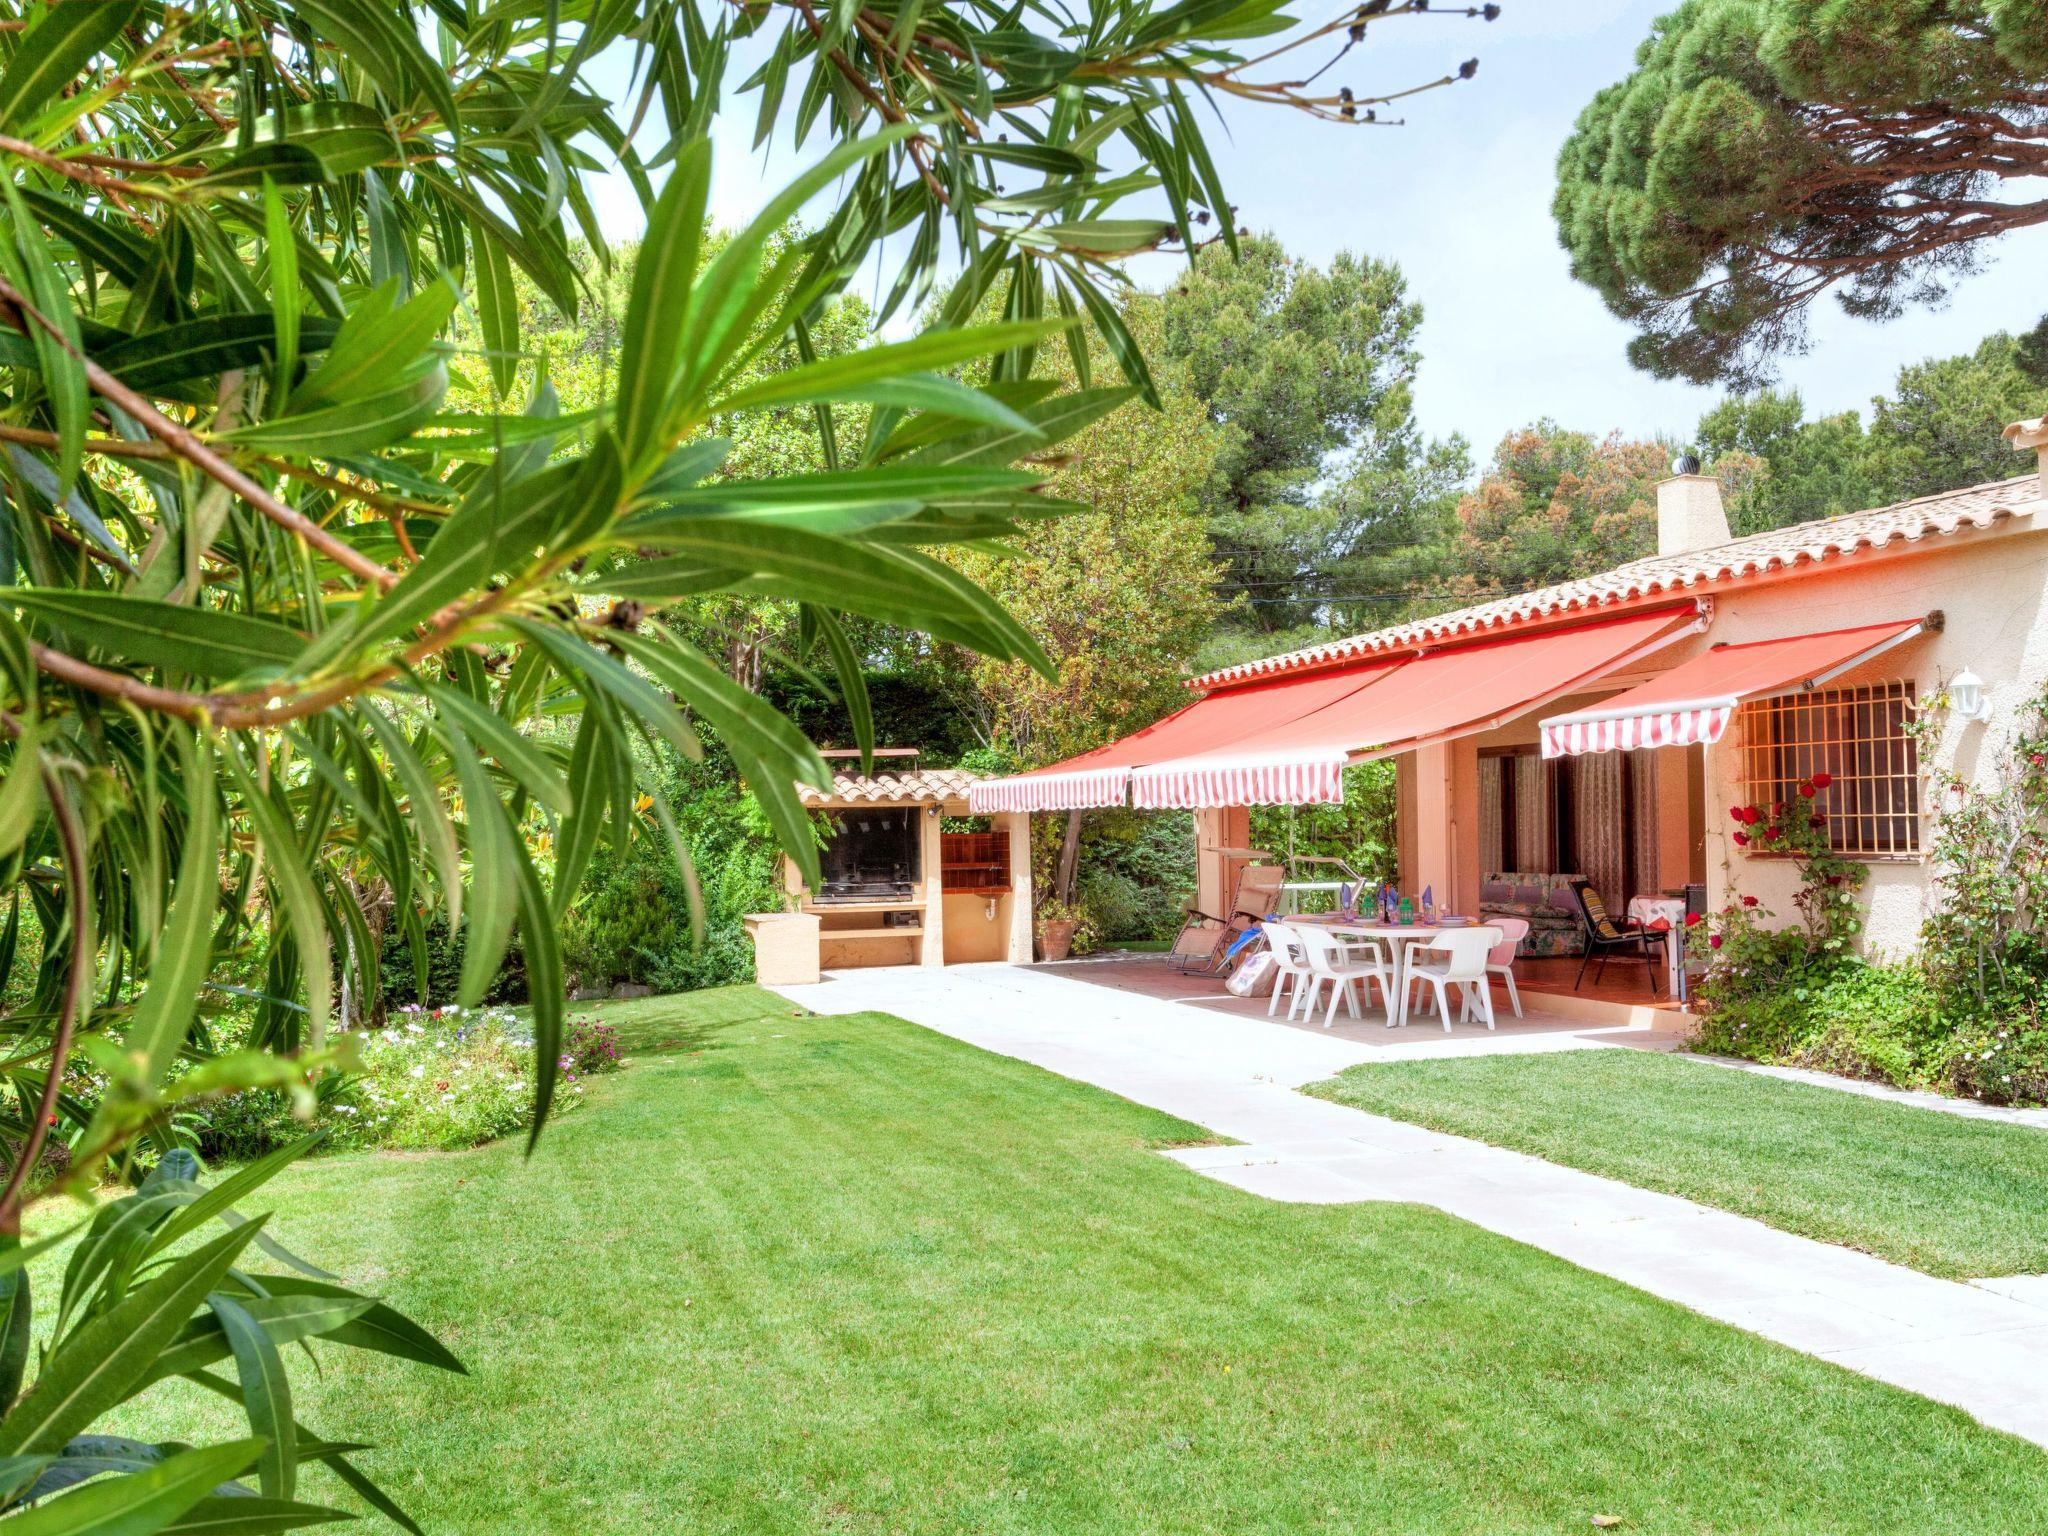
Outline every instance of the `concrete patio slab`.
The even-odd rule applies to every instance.
[[[1974,1286],[2048,1311],[2048,1275],[2019,1275],[1977,1279],[1969,1282]]]
[[[995,965],[841,971],[818,984],[773,989],[818,1013],[881,1011],[1191,1120],[1242,1144],[1169,1152],[1192,1171],[1265,1198],[1318,1204],[1376,1201],[1420,1202],[1756,1334],[1964,1409],[1988,1425],[2048,1444],[2048,1276],[1970,1283],[1942,1280],[1705,1206],[1292,1092],[1360,1062],[1489,1050],[1592,1048],[1617,1043],[1614,1030],[1559,1027],[1475,1040],[1417,1024],[1390,1045],[1382,1032],[1286,1028],[1254,1012],[1205,1008],[1028,968]]]

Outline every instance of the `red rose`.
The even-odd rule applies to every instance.
[[[1775,816],[1784,816],[1786,809],[1786,804],[1781,800],[1774,803],[1772,813]]]
[[[1701,913],[1693,912],[1686,915],[1685,923],[1688,928],[1699,925],[1704,919]]]
[[[1718,950],[1723,944],[1723,936],[1717,933],[1710,936],[1709,941],[1710,948]]]
[[[1838,887],[1843,884],[1844,877],[1837,875],[1831,875],[1826,878],[1826,883],[1831,887]]]
[[[1747,846],[1750,841],[1749,836],[1743,832],[1739,831],[1733,834],[1733,841],[1739,846]]]
[[[1756,908],[1759,904],[1759,899],[1753,895],[1744,894],[1741,898],[1741,903],[1744,908]]]
[[[1812,775],[1809,781],[1815,790],[1825,790],[1833,783],[1831,773],[1823,771]]]
[[[1755,825],[1763,820],[1763,815],[1758,808],[1752,806],[1747,809],[1746,821],[1751,825]]]
[[[1730,808],[1730,817],[1739,823],[1748,821],[1747,807],[1738,805]]]
[[[1799,786],[1799,794],[1808,799],[1812,799],[1818,792],[1817,786],[1810,781]]]
[[[1827,824],[1827,819],[1824,813],[1816,813],[1809,818],[1809,827],[1816,829],[1823,828]]]

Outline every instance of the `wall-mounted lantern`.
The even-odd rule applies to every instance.
[[[1983,680],[1971,670],[1966,668],[1950,681],[1947,689],[1953,716],[1963,721],[1984,722],[1990,719],[1992,711]]]

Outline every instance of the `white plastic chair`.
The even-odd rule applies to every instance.
[[[1532,926],[1527,919],[1516,917],[1499,917],[1491,924],[1503,935],[1487,957],[1487,971],[1504,979],[1515,1017],[1524,1017],[1512,968],[1521,942],[1526,938]]]
[[[1443,959],[1411,961],[1408,973],[1409,983],[1430,986],[1447,1034],[1453,1028],[1449,1004],[1450,988],[1457,987],[1461,995],[1461,1019],[1477,1014],[1492,1031],[1496,1026],[1490,995],[1488,962],[1491,950],[1501,941],[1500,929],[1490,926],[1445,931],[1422,943],[1421,947]]]
[[[1370,985],[1377,980],[1384,1003],[1391,1014],[1393,974],[1378,946],[1369,940],[1346,942],[1327,932],[1304,924],[1293,931],[1304,947],[1310,975],[1305,1015],[1313,1010],[1323,984],[1332,988],[1324,1023],[1326,1029],[1333,1025],[1340,1000],[1344,1001],[1352,1018],[1361,1018],[1361,1001],[1370,1002]],[[1354,996],[1353,983],[1358,983],[1358,994]]]
[[[1288,1017],[1293,1017],[1306,997],[1313,979],[1304,942],[1296,930],[1287,925],[1268,921],[1260,926],[1274,959],[1276,976],[1268,1011],[1269,1017],[1274,1015],[1282,995],[1294,984]]]

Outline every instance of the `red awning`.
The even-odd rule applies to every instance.
[[[1225,805],[1333,803],[1341,800],[1341,770],[1347,763],[1415,749],[1494,727],[1621,667],[1705,625],[1697,603],[1687,602],[1637,614],[1521,636],[1461,645],[1424,654],[1372,686],[1239,744],[1145,765],[1131,774],[1132,803],[1142,807],[1194,808]]]
[[[1220,690],[1117,743],[1031,773],[975,785],[969,798],[975,812],[1053,810],[1122,805],[1160,808],[1340,802],[1343,765],[1488,728],[1608,673],[1704,624],[1697,603],[1686,602],[1613,619],[1361,663],[1291,679]]]
[[[1719,741],[1738,705],[1745,700],[1815,687],[1922,632],[1926,622],[1915,619],[1750,643],[1717,645],[1599,707],[1542,721],[1542,750],[1545,757]]]
[[[1211,750],[1250,738],[1322,709],[1371,686],[1413,659],[1405,654],[1330,672],[1213,693],[1118,741],[1049,766],[1010,778],[980,781],[970,789],[970,807],[975,812],[1072,810],[1126,805],[1130,774],[1140,765]]]

